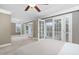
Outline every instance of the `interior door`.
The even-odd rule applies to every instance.
[[[33,26],[32,28],[33,23],[32,22],[28,22],[30,23],[24,24],[24,27],[25,35],[27,35],[31,37],[33,36]]]
[[[53,18],[53,20],[54,24],[53,22],[54,27],[53,32],[54,32],[53,35],[55,36],[53,36],[55,40],[59,40],[67,42],[72,42],[72,14],[70,13],[71,14],[67,14],[59,16]]]
[[[52,30],[53,24],[52,19],[46,19],[45,22],[45,38],[48,39],[52,39]]]
[[[54,29],[53,30],[54,34],[53,38],[56,40],[62,40],[62,17],[58,16],[60,17],[57,17],[53,18],[53,23],[54,21],[53,26],[54,24]]]
[[[28,24],[23,24],[24,28],[24,34],[27,35],[28,35],[28,31],[29,33],[28,28],[29,30]]]
[[[39,27],[38,25],[39,29],[39,36],[38,34],[39,39],[44,39],[45,37],[44,31],[45,29],[44,30],[45,25],[44,27],[45,21],[44,20],[40,20],[39,23]]]
[[[33,26],[32,28],[33,23],[31,22],[29,23],[28,24],[28,35],[31,37],[33,37]]]
[[[64,15],[64,19],[63,17],[64,21],[63,25],[64,23],[64,30],[63,28],[64,32],[64,35],[66,42],[72,42],[72,14],[71,13],[69,14]]]
[[[26,25],[26,31],[25,29],[27,36],[29,32],[29,27],[30,26]]]

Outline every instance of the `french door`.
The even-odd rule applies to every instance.
[[[54,17],[53,20],[53,26],[54,24],[53,29],[53,33],[54,31],[53,35],[53,39],[58,40],[62,40],[62,27],[63,23],[62,25],[63,18],[60,16],[56,17]]]
[[[70,13],[71,14],[67,14],[60,16],[54,17],[53,20],[53,26],[54,24],[53,29],[53,33],[54,31],[53,35],[53,39],[58,40],[64,41],[67,42],[72,42],[72,14]]]
[[[43,20],[39,20],[38,23],[38,28],[39,26],[38,31],[38,38],[40,39],[44,39],[45,37],[45,27],[44,29],[45,25],[45,21]]]
[[[67,14],[62,17],[64,17],[63,20],[64,18],[63,23],[63,27],[64,25],[63,32],[63,36],[66,42],[72,42],[72,13],[68,14]]]
[[[38,23],[38,38],[41,39],[52,39],[53,34],[52,33],[52,29],[53,31],[52,27],[53,23],[52,24],[52,19],[48,19],[44,20],[39,20]]]
[[[33,35],[33,26],[32,28],[33,23],[31,21],[30,23],[24,24],[24,34],[25,34],[32,37]]]
[[[67,14],[59,16],[54,17],[50,19],[41,20],[37,23],[39,23],[38,30],[38,31],[39,35],[38,33],[39,39],[50,39],[59,40],[67,42],[72,42],[72,14],[70,13],[71,14]]]
[[[52,33],[53,28],[52,30],[53,25],[51,17],[50,19],[46,19],[45,22],[45,38],[48,39],[52,39],[53,34]]]

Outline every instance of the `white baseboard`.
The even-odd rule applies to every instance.
[[[11,43],[7,43],[7,44],[0,45],[0,48],[5,47],[11,45]]]

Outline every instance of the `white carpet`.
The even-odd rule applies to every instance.
[[[8,54],[21,55],[54,55],[58,54],[59,50],[60,51],[64,44],[65,43],[60,41],[54,40],[41,40],[43,41],[36,42],[29,44],[17,49],[17,50],[10,53]]]
[[[0,54],[3,55],[3,54],[8,55],[79,55],[79,45],[71,43],[64,42],[56,40],[51,39],[47,40],[43,39],[45,40],[35,41],[31,39],[33,38],[29,38],[26,36],[22,37],[24,36],[13,36],[12,39],[12,45],[7,47],[1,48],[0,49]]]
[[[21,47],[14,51],[8,54],[17,55],[79,55],[79,45],[65,42],[63,42],[56,40],[50,39],[52,40],[40,40],[42,41],[32,43]]]
[[[32,38],[28,38],[27,36],[21,35],[22,36],[18,35],[16,36],[12,36],[11,39],[12,43],[11,41],[11,45],[6,47],[0,48],[0,54],[3,55],[5,54],[6,55],[10,53],[23,46],[24,45],[26,45],[30,43],[35,42]]]

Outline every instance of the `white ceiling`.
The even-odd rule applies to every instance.
[[[25,7],[27,7],[27,5],[26,4],[0,4],[0,8],[2,8],[8,10],[12,12],[12,18],[15,18],[18,19],[20,22],[25,22],[25,21],[32,20],[39,18],[39,17],[43,17],[49,14],[51,14],[51,12],[54,13],[61,10],[73,7],[78,6],[79,4],[48,4],[48,5],[38,5],[39,8],[41,9],[41,12],[37,12],[35,9],[29,9],[28,11],[24,11]],[[51,12],[50,11],[51,11]]]

